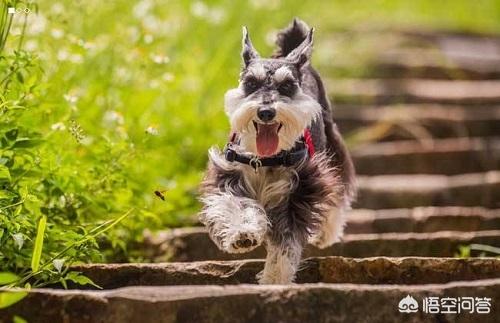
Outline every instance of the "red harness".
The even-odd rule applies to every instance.
[[[311,157],[314,155],[315,151],[315,149],[313,141],[312,136],[309,129],[307,128],[305,128],[303,136],[304,136],[304,140],[306,144],[308,149],[309,155]]]

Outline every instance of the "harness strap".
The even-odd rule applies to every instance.
[[[312,157],[314,155],[315,151],[315,149],[313,141],[312,136],[309,129],[307,127],[304,131],[304,140],[307,146],[309,154]]]

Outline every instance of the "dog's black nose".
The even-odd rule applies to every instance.
[[[262,107],[258,109],[257,114],[258,118],[265,122],[271,121],[276,115],[276,112],[274,108],[264,107]]]

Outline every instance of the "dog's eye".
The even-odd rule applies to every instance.
[[[244,80],[244,88],[246,93],[249,94],[254,92],[259,88],[261,84],[255,79],[251,78]]]
[[[283,95],[291,97],[295,92],[295,84],[292,80],[288,80],[283,82],[278,86],[278,91],[279,91],[281,95]]]

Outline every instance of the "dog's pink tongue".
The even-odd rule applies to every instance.
[[[270,156],[275,154],[278,147],[279,141],[278,130],[279,124],[273,124],[269,125],[259,124],[258,127],[258,131],[257,135],[256,140],[257,151],[259,156],[264,157]]]

